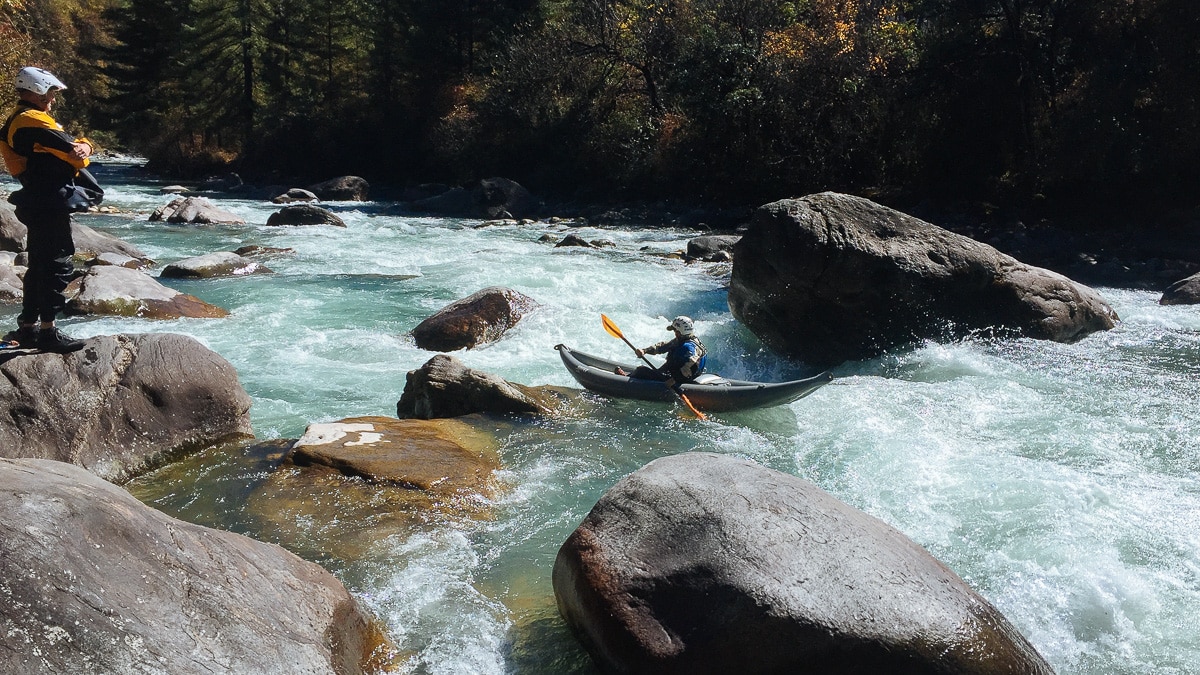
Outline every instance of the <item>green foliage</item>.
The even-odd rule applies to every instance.
[[[108,128],[167,168],[235,163],[243,170],[323,176],[345,172],[398,180],[460,180],[499,173],[544,189],[750,202],[826,189],[1024,203],[1042,197],[1065,204],[1106,198],[1183,205],[1194,199],[1179,180],[1200,158],[1200,69],[1190,67],[1200,49],[1200,16],[1186,0],[448,0],[3,0],[0,9],[0,63],[46,65],[71,81],[70,111],[83,123]]]

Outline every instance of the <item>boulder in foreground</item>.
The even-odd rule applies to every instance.
[[[276,546],[239,535],[179,521],[140,503],[129,493],[78,468],[52,460],[0,460],[0,580],[0,623],[7,638],[0,652],[0,673],[168,673],[179,675],[222,673],[301,673],[339,675],[377,672],[392,652],[382,633],[341,583],[331,573]]]
[[[929,340],[956,339],[981,332],[1005,334],[1073,343],[1093,332],[1113,328],[1118,316],[1097,292],[1056,273],[1025,264],[991,247],[862,198],[828,192],[766,204],[756,210],[748,230],[735,247],[734,264],[728,298],[732,314],[770,346],[815,366],[828,367],[845,361],[874,357],[892,348]]]
[[[171,334],[107,335],[88,339],[84,350],[67,354],[33,354],[0,360],[0,408],[8,412],[0,417],[0,456],[52,459],[77,464],[106,479],[120,483],[179,454],[252,434],[249,417],[251,401],[230,363],[189,336]]]
[[[835,499],[810,482],[738,458],[710,453],[689,453],[655,460],[617,483],[600,500],[559,551],[552,575],[559,609],[605,671],[666,674],[741,673],[871,673],[956,675],[1049,674],[1053,670],[1007,619],[948,568],[892,527]]]

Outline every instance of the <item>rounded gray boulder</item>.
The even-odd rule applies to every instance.
[[[46,460],[0,459],[0,586],[0,623],[6,639],[0,650],[0,673],[86,673],[90,674],[165,673],[189,675],[220,673],[293,673],[347,675],[375,672],[372,653],[385,644],[379,629],[342,584],[331,573],[275,545],[174,519],[139,502],[125,490],[72,465]]]
[[[655,460],[617,483],[606,493],[560,549],[553,569],[553,585],[559,609],[605,672],[673,674],[736,673],[860,673],[973,675],[1053,673],[1050,667],[1006,618],[947,567],[892,527],[835,499],[812,483],[735,457],[706,453],[690,453]]]
[[[1118,316],[1098,293],[1059,274],[1025,264],[989,246],[862,198],[829,192],[767,204],[757,209],[747,232],[736,245],[728,299],[732,314],[771,347],[815,366],[828,367],[845,361],[874,357],[892,348],[933,340],[959,339],[974,334],[1014,335],[1061,342],[1074,342],[1096,331],[1112,329]]]
[[[8,412],[0,417],[0,457],[45,458],[77,464],[108,480],[122,482],[181,453],[252,435],[249,417],[251,402],[231,363],[190,337],[176,334],[107,335],[89,339],[83,350],[66,354],[41,353],[0,359],[0,408]]]

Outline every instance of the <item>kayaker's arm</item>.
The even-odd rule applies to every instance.
[[[651,354],[656,355],[665,353],[671,350],[675,344],[676,340],[673,339],[663,341],[642,349],[638,350],[640,356],[644,354]]]

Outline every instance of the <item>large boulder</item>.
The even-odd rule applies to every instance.
[[[488,287],[451,304],[422,321],[412,332],[415,343],[420,348],[432,351],[452,351],[469,348],[496,341],[527,314],[539,305],[535,300],[517,291],[501,287]]]
[[[315,195],[320,199],[326,201],[366,201],[369,190],[369,184],[365,179],[355,176],[341,176],[309,186],[307,190]]]
[[[123,489],[72,466],[51,460],[0,460],[0,592],[0,628],[6,637],[0,652],[0,673],[170,673],[177,675],[224,673],[299,673],[340,675],[379,671],[379,655],[391,650],[379,628],[334,575],[273,544],[177,520],[142,504]]]
[[[88,339],[83,350],[66,354],[39,353],[0,360],[0,408],[8,412],[0,417],[0,456],[52,459],[77,464],[108,480],[121,482],[163,463],[179,454],[252,434],[249,417],[251,402],[230,363],[190,337],[166,333],[104,336]]]
[[[159,276],[165,278],[211,278],[271,273],[271,269],[260,263],[243,257],[233,252],[216,252],[174,262],[164,267]]]
[[[228,315],[228,311],[195,297],[165,286],[152,277],[138,270],[114,266],[93,266],[81,277],[72,282],[67,291],[75,294],[66,307],[66,313],[74,315],[91,315],[132,316],[155,319],[194,318],[220,318]]]
[[[551,414],[563,407],[574,395],[570,390],[548,386],[532,387],[509,382],[498,376],[468,368],[460,361],[452,356],[440,354],[433,357],[420,368],[407,374],[405,388],[397,405],[397,416],[403,418],[430,419],[456,417],[477,413]]]
[[[553,584],[560,611],[606,672],[673,673],[881,673],[951,675],[1048,674],[1054,671],[1006,618],[947,567],[892,527],[841,502],[809,482],[729,455],[690,453],[656,460],[618,482],[604,495],[559,551],[553,570]]]
[[[1159,305],[1183,305],[1200,304],[1200,274],[1196,274],[1175,282],[1164,291],[1159,301]]]
[[[422,211],[463,218],[520,218],[532,213],[536,206],[535,200],[526,188],[515,182],[501,177],[495,177],[480,180],[468,186],[454,188],[435,196],[429,197],[412,202],[412,208]]]
[[[244,224],[245,220],[239,215],[223,210],[206,197],[193,197],[175,198],[167,204],[155,210],[149,217],[149,221],[165,221],[169,223],[210,224],[222,223],[227,224]]]
[[[310,204],[293,204],[284,207],[279,211],[269,215],[266,225],[271,226],[324,225],[330,225],[340,227],[346,227],[345,222],[338,216],[329,210]]]
[[[1118,316],[1097,292],[1056,273],[1024,264],[988,246],[862,198],[828,192],[764,205],[755,212],[750,227],[735,247],[734,264],[728,298],[733,315],[771,347],[816,366],[835,365],[843,361],[874,357],[891,348],[927,340],[954,339],[984,331],[1064,342],[1076,341],[1093,332],[1112,328]]]

